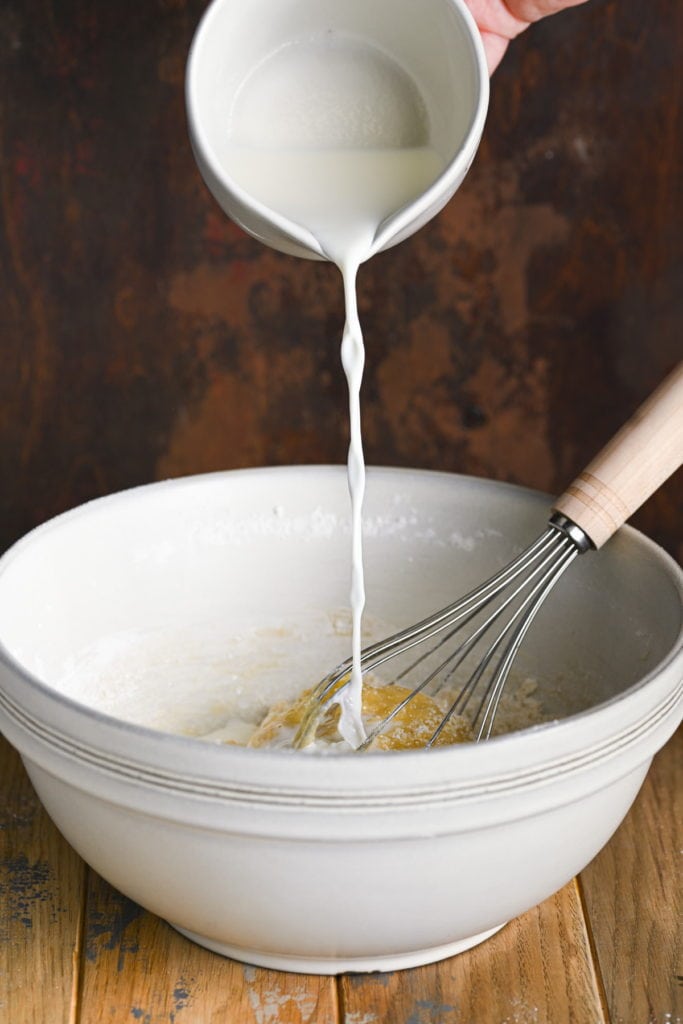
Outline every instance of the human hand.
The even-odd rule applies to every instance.
[[[510,41],[518,35],[534,22],[569,7],[585,2],[585,0],[466,0],[481,33],[490,73],[494,71],[500,62]]]

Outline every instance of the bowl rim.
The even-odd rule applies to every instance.
[[[277,777],[285,764],[295,774],[302,772],[310,789],[311,777],[318,775],[324,790],[343,765],[344,782],[357,789],[366,778],[368,758],[355,758],[347,752],[316,756],[304,751],[255,749],[209,743],[201,738],[167,732],[123,720],[59,692],[20,663],[0,639],[0,663],[24,686],[30,702],[45,702],[54,714],[38,716],[10,696],[0,671],[0,708],[14,718],[18,710],[28,731],[39,732],[65,740],[73,756],[78,756],[78,735],[89,735],[81,729],[59,729],[59,718],[89,723],[97,735],[112,740],[134,737],[137,759],[127,758],[127,763],[150,767],[176,760],[181,752],[199,766],[193,778],[227,780],[236,777]],[[551,749],[563,745],[554,743],[543,761],[546,774],[554,766],[557,770],[569,760],[588,764],[608,755],[639,735],[649,726],[639,718],[648,703],[644,698],[655,677],[661,677],[679,659],[683,664],[683,614],[678,635],[669,650],[647,674],[616,696],[574,714],[497,736],[483,743],[443,747],[429,751],[429,789],[433,789],[447,764],[454,767],[447,775],[454,776],[460,763],[468,763],[468,773],[481,761],[483,771],[474,773],[478,778],[501,779],[518,775],[522,765],[535,766],[533,776],[538,774],[538,751],[548,746],[547,739],[585,730],[593,722],[593,744],[566,744],[561,755]],[[92,499],[47,520],[16,541],[0,558],[0,576],[35,541],[99,507],[138,500],[153,491],[212,485],[239,476],[266,476],[271,474],[346,475],[346,466],[321,464],[254,467],[191,475],[143,484]],[[503,481],[437,470],[369,465],[368,476],[389,475],[440,479],[485,489],[511,491],[550,503],[552,498],[540,491]],[[401,778],[401,784],[408,785],[416,764],[425,765],[424,751],[372,751],[371,759],[378,773]],[[664,568],[683,602],[683,571],[664,549],[635,528],[625,525],[620,528],[631,541],[645,548]],[[608,737],[597,726],[609,717],[617,704],[624,707],[633,703],[633,728]],[[683,694],[683,677],[677,689],[668,695],[667,714]],[[661,700],[650,709],[651,729],[655,729],[662,715]],[[502,770],[493,768],[494,750],[510,763]],[[80,743],[82,751],[102,749],[87,743]],[[177,778],[188,779],[188,772],[177,770]],[[425,782],[413,784],[413,790],[424,790]],[[138,755],[142,746],[148,756]],[[115,763],[109,769],[117,773]]]

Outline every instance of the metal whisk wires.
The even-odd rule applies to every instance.
[[[590,539],[573,523],[557,513],[550,520],[547,530],[515,559],[481,585],[457,601],[420,622],[365,649],[360,657],[363,676],[378,669],[387,662],[419,647],[421,652],[386,685],[400,682],[405,686],[416,671],[422,671],[422,678],[382,721],[374,727],[358,750],[368,749],[376,738],[417,694],[429,688],[431,693],[453,687],[458,670],[472,652],[481,651],[479,659],[465,680],[457,688],[455,696],[426,747],[433,746],[449,720],[455,715],[461,715],[474,700],[478,706],[469,716],[476,740],[486,739],[490,736],[501,697],[517,652],[539,609],[563,573],[576,557],[591,546]],[[319,720],[343,686],[347,685],[352,663],[348,658],[320,682],[313,692],[311,704],[294,740],[295,748],[305,747],[314,737]]]
[[[360,662],[364,674],[422,644],[426,646],[406,669],[401,669],[392,682],[404,681],[414,669],[423,676],[411,691],[370,734],[360,749],[366,749],[416,695],[430,686],[442,690],[447,686],[455,695],[427,746],[433,746],[449,720],[475,700],[475,714],[468,713],[476,739],[488,739],[514,658],[533,620],[558,580],[577,555],[591,548],[600,549],[639,506],[683,463],[683,364],[682,360],[554,503],[547,530],[515,560],[463,598],[421,622],[365,650]],[[352,663],[348,659],[319,684],[293,744],[298,747],[306,746],[315,735],[319,719],[347,681]],[[454,676],[460,667],[467,676],[466,658],[484,649],[463,685]]]

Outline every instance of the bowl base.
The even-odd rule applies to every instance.
[[[242,948],[210,939],[189,931],[170,922],[175,929],[187,938],[201,946],[219,954],[251,965],[288,972],[324,975],[333,975],[345,973],[386,972],[411,968],[433,963],[461,953],[485,941],[505,926],[505,922],[489,930],[458,941],[408,952],[381,956],[355,957],[332,957],[328,958],[286,955]]]

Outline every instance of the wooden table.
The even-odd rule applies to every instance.
[[[679,733],[657,757],[632,811],[609,844],[579,878],[476,949],[441,963],[401,972],[332,978],[280,973],[236,963],[199,948],[110,887],[83,863],[56,831],[39,804],[16,753],[0,737],[0,1024],[95,1024],[100,1021],[139,1024],[514,1024],[680,1024],[683,1019],[683,966],[681,939],[679,858],[683,845],[680,792],[683,762],[683,731]]]

